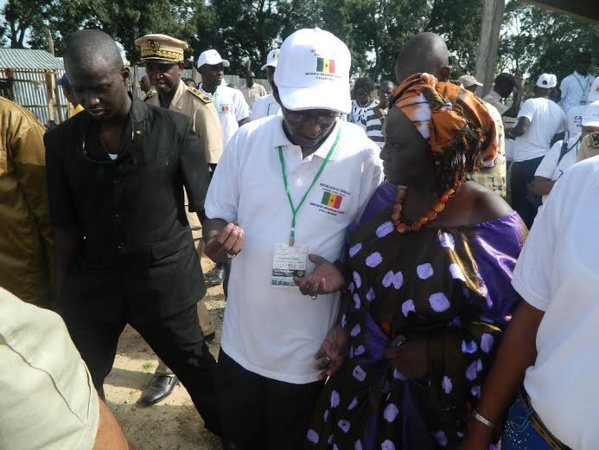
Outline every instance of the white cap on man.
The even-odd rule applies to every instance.
[[[590,104],[599,100],[599,78],[595,78],[591,86],[589,93],[587,97],[587,104]]]
[[[349,78],[351,59],[349,50],[343,42],[331,33],[318,28],[298,30],[288,37],[282,44],[277,65],[277,69],[274,75],[274,82],[278,88],[279,96],[284,107],[290,110],[325,109],[347,114],[351,111],[350,87]]]
[[[470,75],[464,75],[458,78],[458,80],[462,86],[462,87],[466,89],[474,85],[479,86],[483,86],[483,83],[480,83],[474,76]]]
[[[553,88],[557,86],[557,79],[556,75],[544,73],[544,74],[540,75],[537,81],[536,85],[537,87],[546,88],[548,89]]]
[[[198,59],[197,66],[199,68],[204,65],[217,65],[222,63],[224,67],[229,67],[230,65],[229,61],[222,58],[218,51],[214,49],[210,49],[205,51],[201,53]]]
[[[599,127],[599,101],[595,101],[595,102],[588,104],[583,112],[582,117],[581,123],[582,127]]]
[[[273,49],[268,53],[267,58],[266,64],[261,67],[261,71],[262,69],[264,71],[267,67],[271,67],[276,68],[278,63],[279,56],[280,50],[278,49]]]

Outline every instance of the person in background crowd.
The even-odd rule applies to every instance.
[[[445,42],[439,35],[431,32],[423,32],[414,36],[405,44],[397,58],[395,66],[395,72],[397,83],[400,84],[409,76],[416,73],[429,73],[442,82],[448,82],[451,74],[451,70],[449,64],[449,51]]]
[[[569,135],[573,136],[582,132],[582,117],[586,109],[586,106],[599,100],[599,78],[595,78],[592,84],[587,98],[586,105],[579,105],[571,107],[566,113],[566,130]]]
[[[280,110],[280,106],[272,94],[269,94],[256,100],[251,112],[250,119],[255,120],[272,115],[276,115]],[[268,54],[266,64],[262,66],[261,70],[265,71],[267,79],[271,87],[278,60],[279,53],[279,49],[273,49]]]
[[[461,86],[465,89],[475,94],[478,87],[482,87],[484,85],[478,81],[474,76],[466,74],[458,78],[458,80]]]
[[[529,186],[540,163],[551,147],[551,143],[555,135],[565,132],[565,115],[558,105],[549,99],[550,94],[557,83],[556,75],[551,74],[542,74],[538,79],[534,90],[536,97],[524,102],[518,115],[518,121],[515,127],[506,130],[506,136],[515,140],[514,159],[511,170],[511,195],[512,205],[530,229],[537,213],[538,205],[537,201],[531,202],[529,198]]]
[[[72,105],[72,111],[69,107],[69,117],[72,117],[77,114],[81,112],[84,108],[79,103],[73,91],[66,74],[64,74],[58,81],[58,85],[62,86],[63,93],[68,102]]]
[[[599,243],[596,218],[599,207],[599,157],[594,157],[573,166],[557,182],[535,221],[515,268],[512,284],[522,299],[503,336],[473,415],[468,424],[468,432],[459,450],[486,450],[505,420],[501,442],[501,450],[546,450],[557,449],[596,450],[599,439],[599,392],[597,385],[599,362],[594,356],[599,352],[597,293],[599,289]]]
[[[15,79],[13,70],[7,67],[4,71],[6,76],[5,78],[0,78],[0,95],[10,100],[14,100],[14,94],[13,90],[14,84]]]
[[[242,92],[246,101],[250,108],[253,108],[256,100],[267,95],[266,89],[261,85],[255,82],[256,77],[253,71],[247,71],[245,75],[245,85],[240,88],[241,92]]]
[[[33,115],[29,111],[5,98],[0,97],[0,199],[0,279],[0,285],[26,301],[42,307],[50,307],[52,300],[51,275],[53,264],[54,241],[52,237],[46,180],[45,153],[43,142],[44,129]]]
[[[156,91],[155,89],[150,82],[150,81],[147,75],[145,75],[141,78],[140,83],[140,88],[144,95],[143,101],[146,101],[156,95]]]
[[[141,56],[151,83],[157,90],[157,95],[147,99],[146,103],[181,113],[192,118],[194,131],[201,143],[201,148],[208,162],[213,155],[222,153],[222,132],[219,120],[211,99],[193,87],[186,86],[181,77],[184,66],[184,52],[189,46],[184,42],[164,34],[150,34],[136,40],[135,44],[141,47]],[[153,405],[170,395],[178,380],[171,370],[160,360],[151,386],[140,398],[139,403],[145,405]],[[202,226],[197,215],[188,211],[189,202],[186,194],[185,201],[187,220],[192,230],[197,256],[200,261],[203,253]],[[215,329],[204,301],[199,297],[197,306],[200,325],[204,338],[208,343],[215,337]],[[197,283],[204,283],[202,273]]]
[[[250,121],[250,109],[242,93],[238,90],[227,86],[224,80],[224,68],[230,66],[229,61],[223,59],[216,50],[210,49],[200,54],[197,65],[202,78],[199,89],[204,94],[212,99],[220,120],[223,132],[223,150],[239,127]],[[206,274],[206,285],[210,287],[224,284],[225,298],[227,294],[227,280],[231,262],[226,261],[217,264],[211,271]],[[208,161],[213,174],[220,159],[220,154]]]
[[[69,36],[64,55],[65,68],[73,88],[86,110],[44,135],[51,217],[55,236],[57,306],[75,343],[90,371],[94,385],[103,398],[103,381],[112,369],[119,336],[128,323],[134,327],[157,354],[175,373],[187,389],[208,430],[219,435],[222,426],[216,409],[214,388],[216,363],[204,342],[197,315],[197,302],[203,295],[200,266],[185,212],[184,189],[189,197],[189,210],[203,217],[205,195],[209,180],[209,171],[201,144],[193,131],[193,123],[189,117],[147,104],[128,94],[127,83],[130,75],[112,38],[100,30],[86,29]]]
[[[197,85],[193,79],[194,78],[182,78],[183,83],[187,86],[190,87],[196,88]]]
[[[352,91],[352,104],[351,111],[348,117],[348,121],[356,124],[366,130],[366,117],[367,111],[375,106],[378,102],[373,96],[374,89],[375,89],[373,80],[368,77],[363,77],[356,80]]]
[[[561,95],[561,107],[565,113],[572,107],[586,104],[588,94],[595,77],[589,73],[592,60],[590,53],[580,53],[577,58],[575,71],[563,79],[560,85]]]
[[[382,149],[384,145],[384,138],[383,127],[385,118],[388,111],[389,101],[393,93],[395,86],[393,82],[386,80],[380,83],[378,94],[378,104],[367,111],[365,120],[366,122],[366,135]]]
[[[425,450],[455,448],[463,435],[471,404],[478,398],[481,384],[491,363],[494,348],[518,298],[509,282],[526,232],[523,222],[504,200],[465,178],[482,159],[482,152],[496,152],[496,141],[484,143],[485,127],[493,122],[483,103],[456,85],[439,82],[429,74],[410,75],[396,90],[386,121],[386,141],[382,153],[387,181],[374,195],[350,240],[345,273],[349,275],[346,308],[341,311],[339,323],[347,339],[348,359],[338,372],[330,377],[321,394],[306,440],[306,449],[388,449]],[[387,191],[392,185],[397,197],[390,203],[381,201],[380,190]]]
[[[210,186],[206,206],[207,217],[206,254],[215,261],[234,258],[223,328],[217,380],[218,401],[226,436],[240,449],[297,450],[301,447],[316,400],[324,382],[324,369],[334,363],[337,328],[332,328],[337,316],[342,279],[331,279],[319,268],[325,260],[335,261],[342,256],[347,228],[358,218],[371,195],[382,180],[382,170],[377,147],[360,128],[340,119],[341,114],[349,114],[351,106],[349,91],[350,52],[344,43],[329,32],[317,28],[298,30],[283,41],[273,84],[274,94],[281,105],[282,115],[250,123],[239,130],[225,151]],[[314,275],[301,278],[306,273]]]
[[[92,382],[90,374],[70,338],[64,323],[57,314],[25,303],[5,289],[0,288],[0,377],[0,450],[29,450],[33,449],[56,450],[72,449],[107,450],[134,450],[133,445],[129,444],[118,423],[106,405],[99,399]]]
[[[496,108],[501,115],[504,129],[513,128],[517,122],[516,118],[521,105],[522,95],[522,86],[520,81],[514,75],[507,73],[501,73],[495,79],[493,89],[482,99]],[[513,160],[514,140],[506,137],[504,142],[506,161],[506,196],[508,196],[510,180],[510,171],[508,168]],[[512,104],[509,107],[506,103],[507,99],[513,94]]]
[[[596,155],[599,142],[590,141],[585,138],[591,134],[599,132],[599,102],[597,103],[592,103],[586,106],[581,120],[582,132],[574,134],[568,141],[560,140],[556,142],[545,156],[536,171],[530,190],[532,195],[538,196],[542,196],[542,203],[545,204],[548,196],[558,179],[573,165],[580,160],[579,155],[582,148],[586,149],[582,152],[586,158]],[[580,146],[583,141],[584,145]]]

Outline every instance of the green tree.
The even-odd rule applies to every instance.
[[[506,7],[503,30],[499,48],[498,71],[508,70],[521,76],[529,76],[534,81],[542,72],[557,74],[559,80],[570,74],[574,69],[577,56],[582,50],[593,53],[596,59],[599,54],[599,26],[573,18],[569,16],[518,2],[512,1]]]

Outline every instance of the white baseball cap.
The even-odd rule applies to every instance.
[[[553,88],[557,86],[557,79],[556,75],[544,73],[545,74],[540,75],[537,81],[536,85],[537,87],[546,88]]]
[[[584,127],[599,127],[599,101],[595,101],[595,102],[588,104],[585,109],[582,115],[582,119],[581,124]]]
[[[595,102],[599,100],[599,78],[595,78],[595,79],[592,84],[587,98],[587,104],[589,104]]]
[[[229,61],[222,58],[218,51],[214,49],[210,49],[205,51],[201,53],[198,59],[197,66],[199,68],[205,64],[210,65],[217,65],[222,63],[224,67],[229,67],[230,65]]]
[[[350,52],[345,44],[330,32],[315,28],[298,30],[288,37],[282,44],[276,71],[274,75],[274,81],[277,87],[282,104],[286,109],[293,110],[326,109],[348,114],[351,110],[350,86],[349,79],[351,60]]]
[[[483,86],[483,84],[478,81],[474,76],[470,75],[464,75],[458,78],[458,80],[464,88],[467,88],[474,85],[479,86]]]
[[[280,50],[278,49],[274,49],[269,52],[267,56],[267,63],[260,68],[264,71],[268,66],[277,68],[277,65],[279,57]]]

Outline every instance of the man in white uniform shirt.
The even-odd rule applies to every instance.
[[[518,115],[518,121],[515,127],[506,130],[506,137],[515,139],[514,160],[511,171],[511,192],[512,206],[519,214],[529,228],[531,227],[537,212],[538,204],[529,201],[529,185],[532,181],[536,170],[545,155],[551,147],[551,142],[555,135],[565,131],[565,114],[557,104],[548,98],[557,84],[556,76],[552,74],[542,74],[539,78],[535,87],[535,97],[524,102]]]
[[[502,449],[556,449],[597,450],[599,440],[599,391],[597,387],[599,360],[595,356],[599,351],[598,327],[599,313],[597,293],[599,289],[599,242],[596,219],[599,208],[599,157],[593,157],[574,166],[559,180],[529,234],[514,271],[512,284],[522,298],[503,336],[476,407],[478,419],[470,421],[466,438],[460,448],[475,449],[488,448],[495,434],[494,424],[505,423],[502,441]],[[518,395],[523,381],[525,391]],[[506,416],[506,406],[513,402]]]
[[[589,74],[589,69],[591,65],[591,55],[588,53],[582,53],[578,55],[575,71],[570,75],[564,78],[560,85],[562,99],[560,103],[565,113],[572,107],[586,104],[588,94],[595,77]]]
[[[289,36],[282,45],[273,85],[275,98],[282,104],[282,115],[250,123],[239,130],[226,149],[210,186],[207,203],[206,254],[216,261],[234,257],[222,337],[217,386],[219,407],[228,439],[241,449],[296,450],[302,447],[314,405],[327,373],[341,361],[338,327],[339,293],[343,280],[330,278],[330,263],[343,258],[347,227],[358,219],[371,195],[382,180],[382,167],[378,148],[358,126],[339,119],[350,111],[349,76],[351,61],[348,47],[331,33],[318,29],[302,29]]]
[[[595,78],[592,84],[586,100],[586,105],[575,106],[569,109],[566,113],[566,128],[571,137],[582,132],[582,118],[587,106],[599,100],[599,78]]]
[[[224,68],[230,66],[229,61],[222,58],[218,51],[211,49],[201,53],[197,64],[202,80],[199,87],[201,92],[211,98],[218,114],[223,133],[223,150],[238,129],[250,120],[250,109],[241,91],[227,86],[224,80]],[[220,263],[211,271],[206,274],[205,280],[208,287],[217,286],[224,282],[225,298],[227,294],[226,272],[228,273],[227,263]],[[221,155],[212,160],[210,166],[213,174]]]
[[[276,115],[280,110],[280,106],[272,94],[269,94],[264,97],[257,99],[252,109],[250,119],[255,120],[272,115]],[[272,87],[272,83],[278,60],[279,53],[279,49],[273,49],[268,53],[266,64],[260,70],[265,71],[268,82]]]

